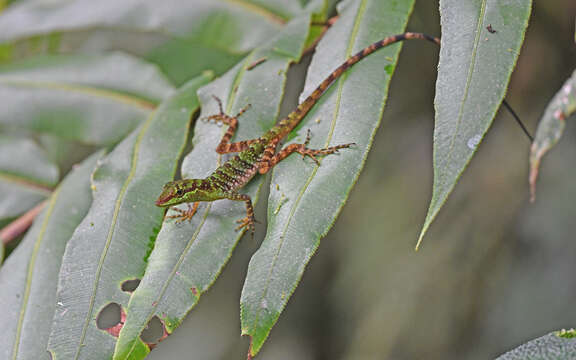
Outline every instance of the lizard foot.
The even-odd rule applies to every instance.
[[[239,231],[245,228],[250,230],[252,234],[252,236],[254,236],[256,219],[252,216],[246,216],[245,218],[235,221],[240,224],[240,225],[234,230]]]
[[[236,124],[238,118],[251,107],[251,104],[248,104],[243,108],[233,117],[226,114],[223,109],[222,101],[217,96],[213,95],[212,96],[217,103],[218,104],[219,112],[218,114],[208,116],[201,118],[202,121],[207,122],[214,122],[219,125],[225,124],[228,125]]]
[[[188,209],[184,210],[177,208],[171,208],[171,210],[173,210],[177,212],[179,214],[175,215],[167,216],[167,218],[170,218],[177,219],[176,222],[178,224],[183,222],[187,220],[191,222],[192,218],[196,212],[200,202],[196,202],[192,205],[191,206],[188,202]]]
[[[309,156],[317,165],[321,165],[319,161],[316,157],[318,155],[323,156],[335,153],[338,153],[339,148],[340,149],[348,148],[357,144],[351,143],[334,146],[320,149],[310,149],[307,147],[310,141],[311,136],[310,129],[308,129],[307,134],[305,141],[300,148],[295,151],[301,154],[303,159]]]

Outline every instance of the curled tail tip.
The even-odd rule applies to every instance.
[[[437,44],[440,45],[440,38],[427,34],[423,33],[419,33],[419,34],[421,38]]]

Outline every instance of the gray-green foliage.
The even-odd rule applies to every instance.
[[[327,20],[332,1],[165,1],[80,1],[46,5],[41,2],[15,2],[0,14],[0,128],[0,220],[12,220],[48,197],[47,209],[0,270],[0,300],[15,308],[3,349],[12,359],[27,358],[29,351],[48,348],[54,359],[138,359],[147,356],[152,345],[139,336],[153,318],[161,319],[166,336],[172,333],[221,273],[242,234],[235,233],[233,220],[242,217],[243,205],[227,202],[203,203],[193,221],[176,227],[172,220],[163,221],[163,212],[153,204],[162,184],[174,177],[181,153],[187,142],[190,119],[201,106],[203,116],[217,111],[212,95],[222,97],[227,113],[234,114],[249,103],[253,107],[242,116],[236,139],[254,138],[273,125],[278,116],[290,64],[298,61],[318,37],[320,27],[313,22]],[[290,139],[302,142],[309,127],[313,134],[311,146],[318,147],[353,142],[358,146],[322,160],[322,166],[292,156],[272,171],[264,242],[251,260],[240,300],[242,333],[251,339],[249,355],[256,356],[297,286],[306,267],[341,210],[362,169],[384,110],[390,83],[402,45],[396,44],[369,57],[343,75],[325,95]],[[421,239],[475,152],[502,102],[521,47],[531,9],[531,1],[441,0],[440,8],[442,36],[435,104],[433,196]],[[404,32],[414,5],[414,0],[345,0],[338,4],[339,19],[320,40],[310,64],[302,97],[308,94],[328,73],[353,53],[386,36]],[[60,140],[108,150],[93,173],[94,156],[71,175],[86,194],[91,188],[93,203],[80,196],[66,196],[68,212],[50,213],[70,180],[58,184],[66,157],[51,158],[47,142],[37,141],[48,135]],[[226,158],[213,151],[224,129],[200,122],[194,126],[191,152],[184,157],[180,174],[185,177],[204,177]],[[99,329],[95,319],[109,303],[119,303],[123,320],[118,328]],[[28,311],[33,304],[46,300],[48,317],[38,327],[38,341],[32,346]],[[36,292],[31,290],[41,278],[34,266],[45,245],[59,248],[44,275],[48,278]],[[57,235],[46,232],[40,247],[32,244],[48,213],[50,222],[66,222]],[[260,176],[244,189],[256,199],[266,178]],[[122,290],[124,280],[142,279],[134,293]],[[20,298],[3,300],[11,285]],[[213,76],[212,69],[221,77],[203,87]],[[7,271],[17,271],[19,276],[8,280]],[[252,64],[261,59],[266,61],[252,69]]]

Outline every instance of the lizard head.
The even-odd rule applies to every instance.
[[[178,204],[185,202],[184,198],[186,191],[185,187],[182,180],[172,181],[165,184],[161,193],[157,199],[155,204],[160,207],[166,207]]]
[[[223,194],[219,191],[215,191],[211,183],[204,179],[185,179],[168,182],[165,186],[154,204],[160,207],[167,207],[183,203],[201,201],[211,201],[223,198]]]

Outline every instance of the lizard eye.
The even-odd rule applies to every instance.
[[[184,193],[183,189],[179,188],[180,189],[177,189],[176,193],[178,196],[182,196]]]

